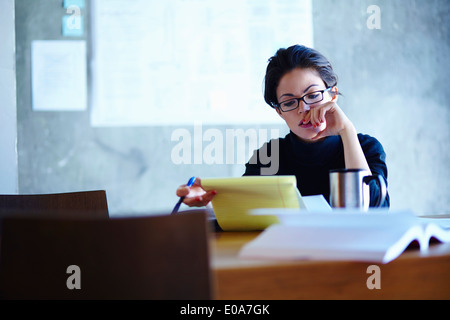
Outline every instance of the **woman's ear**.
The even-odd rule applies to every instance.
[[[284,119],[282,113],[279,108],[276,107],[275,109],[279,116]]]
[[[331,91],[331,95],[332,97],[331,101],[336,102],[338,99],[338,89],[335,85],[330,91]]]

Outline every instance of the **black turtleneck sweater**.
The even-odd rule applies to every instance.
[[[329,136],[320,141],[312,143],[306,143],[297,138],[294,133],[290,132],[286,137],[277,139],[279,144],[279,162],[278,171],[270,173],[277,175],[295,175],[297,180],[297,186],[302,196],[315,195],[322,194],[328,202],[329,200],[329,171],[336,169],[344,169],[345,165],[343,145],[340,136]],[[378,140],[368,135],[358,134],[358,138],[369,166],[373,174],[377,174],[382,176],[387,184],[387,167],[385,161],[386,155],[382,146]],[[261,175],[261,168],[268,168],[272,165],[277,164],[271,153],[274,140],[271,140],[260,149],[255,151],[251,159],[246,165],[246,170],[243,176],[250,175]],[[370,184],[370,206],[373,206],[378,198],[380,191],[376,184],[373,180]],[[382,207],[389,207],[390,201],[388,193]],[[267,163],[269,159],[271,162]]]

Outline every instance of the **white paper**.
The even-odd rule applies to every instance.
[[[46,41],[38,40],[32,42],[32,102],[33,110],[38,111],[81,111],[87,109],[87,96],[86,45],[85,41],[56,41],[52,40]]]
[[[181,0],[166,1],[148,0],[92,0],[92,88],[93,100],[91,120],[93,126],[120,126],[192,124],[196,120],[205,124],[273,123],[282,124],[282,119],[263,101],[263,80],[268,58],[276,53],[277,48],[300,44],[313,46],[311,0],[295,1],[265,0],[226,0],[216,1],[194,0],[189,1]]]
[[[350,227],[380,224],[387,226],[391,223],[399,221],[403,222],[409,220],[413,222],[417,222],[417,217],[409,210],[402,210],[394,211],[384,208],[377,208],[371,209],[367,212],[361,211],[357,209],[333,209],[322,202],[319,207],[315,203],[313,207],[309,202],[306,210],[285,208],[262,208],[251,210],[250,214],[255,215],[276,215],[281,224],[289,226],[324,226],[337,227],[352,226]],[[309,196],[301,198],[306,199],[310,200]],[[385,217],[385,219],[380,219],[380,217]]]
[[[310,196],[303,196],[302,198],[306,208],[308,212],[330,212],[333,210],[325,199],[323,195],[312,195]]]

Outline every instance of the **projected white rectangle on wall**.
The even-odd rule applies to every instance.
[[[278,0],[222,0],[218,1],[188,0],[157,1],[153,0],[92,0],[92,104],[91,122],[93,126],[134,126],[191,124],[195,121],[200,121],[204,124],[262,124],[281,123],[280,119],[263,100],[263,80],[268,58],[274,54],[278,48],[298,43],[313,47],[312,7],[311,0],[296,1]]]

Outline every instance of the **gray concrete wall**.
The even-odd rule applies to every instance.
[[[393,209],[410,208],[421,214],[450,213],[450,133],[447,73],[450,69],[449,22],[450,1],[444,0],[425,1],[421,0],[345,0],[313,0],[315,47],[329,58],[340,76],[339,87],[343,95],[338,102],[359,131],[377,137],[385,147],[389,172],[389,189]],[[19,179],[19,192],[24,193],[57,192],[96,189],[106,189],[112,214],[152,212],[171,209],[177,200],[174,193],[177,186],[187,181],[190,176],[239,176],[245,171],[243,164],[225,165],[175,165],[171,159],[171,151],[176,143],[171,140],[171,135],[178,127],[96,128],[90,127],[90,110],[79,112],[34,112],[31,105],[31,40],[66,39],[61,36],[61,18],[65,14],[61,0],[16,0],[17,96]],[[369,29],[366,23],[371,14],[366,12],[370,4],[380,7],[381,29]],[[89,9],[82,11],[85,20],[85,36],[80,39],[89,40]],[[282,137],[288,132],[285,126],[260,126],[255,129],[277,129]],[[216,128],[222,131],[238,127],[221,126]],[[184,127],[193,134],[193,126]],[[245,130],[255,127],[239,127]]]

